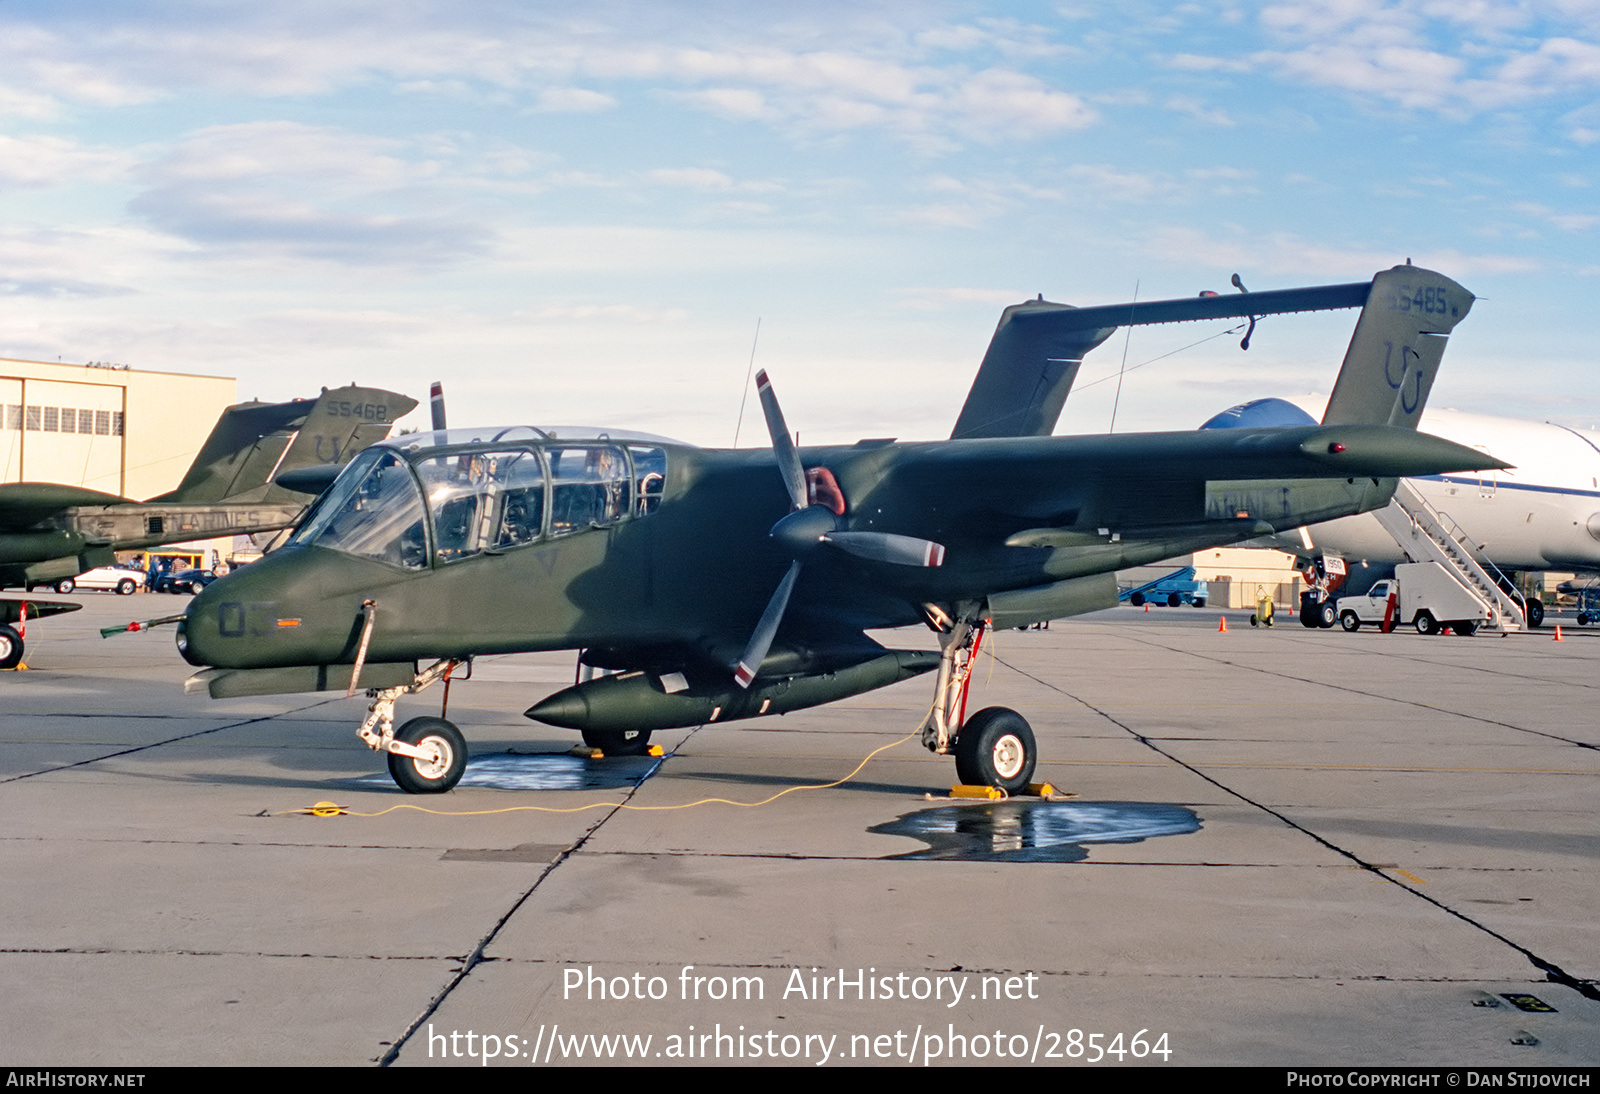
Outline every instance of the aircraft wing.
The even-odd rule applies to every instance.
[[[1226,521],[1239,527],[1217,530],[1216,542],[1239,540],[1261,520],[1275,527],[1298,526],[1304,509],[1336,508],[1348,513],[1372,507],[1336,500],[1362,484],[1384,483],[1382,505],[1396,477],[1504,466],[1482,451],[1398,426],[1350,424],[1138,434],[1000,439],[905,446],[880,472],[881,478],[867,490],[840,475],[857,511],[878,510],[877,525],[943,543],[995,544],[1028,530],[1072,531],[1098,536],[1102,528],[1134,537],[1143,528],[1162,538],[1189,539],[1192,525]],[[1326,503],[1307,500],[1320,493],[1329,496]]]
[[[126,503],[128,499],[116,495],[74,486],[48,483],[18,482],[0,484],[0,532],[20,532],[31,528],[68,507],[76,505],[114,505]]]

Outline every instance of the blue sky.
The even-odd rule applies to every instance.
[[[1303,0],[1282,4],[817,3],[805,7],[740,3],[52,3],[7,1],[0,16],[0,355],[237,375],[241,397],[286,398],[352,379],[424,396],[429,380],[444,379],[453,423],[579,422],[636,427],[713,445],[731,443],[753,341],[803,442],[946,436],[1003,304],[1034,296],[1082,304],[1224,292],[1234,271],[1253,289],[1356,280],[1409,258],[1455,277],[1481,298],[1454,338],[1433,396],[1439,406],[1600,426],[1591,298],[1600,287],[1600,1]],[[1265,320],[1247,354],[1215,324],[1136,330],[1124,379],[1116,429],[1188,428],[1244,397],[1328,390],[1354,318],[1347,314]],[[1124,346],[1120,333],[1088,359],[1059,431],[1108,429]],[[747,416],[741,444],[761,441],[760,422]]]

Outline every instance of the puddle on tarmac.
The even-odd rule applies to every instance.
[[[509,790],[586,790],[619,788],[637,785],[655,773],[664,758],[645,756],[593,760],[564,753],[527,755],[510,752],[470,757],[459,786]],[[391,785],[393,780],[385,773],[362,780]]]
[[[1169,804],[1136,802],[1003,802],[934,808],[906,814],[896,820],[867,829],[872,833],[911,836],[930,844],[926,850],[885,857],[897,859],[932,860],[1048,862],[1077,862],[1088,857],[1084,844],[1137,842],[1154,836],[1177,835],[1197,831],[1202,824],[1193,810]]]

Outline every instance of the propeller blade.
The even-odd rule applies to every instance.
[[[789,494],[793,510],[806,507],[808,497],[804,470],[797,450],[792,441],[776,397],[767,374],[762,370],[756,374],[756,382],[779,470]]]
[[[923,539],[895,534],[865,531],[847,532],[832,532],[823,536],[821,541],[831,544],[856,557],[900,565],[931,567],[942,566],[946,549],[941,544]]]
[[[436,381],[431,384],[430,397],[432,428],[436,431],[442,431],[447,428],[446,421],[445,406],[441,382]]]
[[[739,687],[747,689],[753,680],[774,639],[801,568],[801,562],[795,561],[791,566],[770,600],[747,646],[735,667],[735,679]]]

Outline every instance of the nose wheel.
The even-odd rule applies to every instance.
[[[444,719],[431,717],[418,717],[407,722],[395,732],[394,740],[412,747],[408,754],[390,750],[387,757],[389,770],[397,785],[408,793],[442,793],[454,787],[463,775],[467,759],[467,748],[463,737],[455,725]]]

